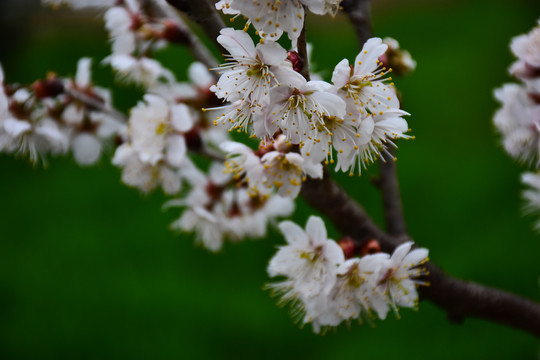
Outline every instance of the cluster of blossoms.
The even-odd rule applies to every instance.
[[[216,85],[211,88],[218,98],[231,103],[218,109],[220,113],[215,121],[216,125],[230,130],[237,129],[243,130],[260,139],[262,148],[277,143],[282,153],[300,150],[300,158],[293,163],[300,174],[311,174],[322,162],[333,163],[334,150],[337,155],[336,170],[353,173],[358,164],[358,171],[382,156],[389,146],[395,146],[393,140],[399,138],[409,138],[407,122],[402,117],[408,113],[399,109],[399,101],[391,79],[385,77],[391,70],[378,59],[385,55],[388,45],[378,38],[369,39],[357,57],[352,67],[345,58],[335,67],[331,84],[321,80],[308,81],[294,69],[291,54],[298,56],[293,52],[288,52],[276,42],[266,41],[255,46],[251,38],[244,31],[227,28],[222,30],[217,40],[229,53],[229,62],[219,68],[220,77]],[[238,145],[225,148],[231,157],[240,153],[244,156],[235,158],[236,168],[243,172],[252,167],[255,154],[248,154],[249,150]],[[265,191],[258,185],[269,181],[248,175],[251,189]],[[299,194],[297,189],[287,194]],[[261,157],[260,166],[266,165]],[[241,161],[251,161],[242,165]]]
[[[110,65],[119,78],[143,88],[146,93],[126,117],[113,109],[108,91],[94,86],[90,82],[90,59],[81,59],[74,81],[51,76],[27,88],[3,84],[3,75],[0,71],[0,151],[28,153],[33,160],[47,153],[59,154],[72,149],[78,163],[88,165],[98,161],[105,140],[114,138],[115,152],[111,162],[122,169],[122,181],[146,194],[160,187],[166,195],[175,196],[164,207],[183,207],[183,211],[171,228],[196,233],[196,240],[211,251],[220,251],[225,240],[265,237],[268,225],[292,214],[302,183],[307,177],[323,178],[323,164],[331,164],[337,156],[336,169],[353,174],[387,154],[397,138],[409,139],[407,122],[389,73],[403,74],[414,69],[415,63],[394,39],[368,39],[352,65],[346,58],[336,65],[330,83],[304,72],[301,51],[287,50],[276,41],[286,32],[294,49],[304,26],[305,8],[318,15],[337,14],[341,0],[286,0],[266,2],[251,0],[220,0],[215,5],[216,9],[235,16],[242,15],[248,19],[245,31],[223,28],[217,40],[228,52],[225,64],[209,70],[213,59],[193,63],[188,70],[189,82],[178,82],[174,74],[153,57],[156,50],[171,44],[194,45],[193,35],[165,0],[142,2],[135,0],[42,0],[49,5],[67,4],[74,8],[99,7],[110,36],[112,53],[101,62]],[[404,243],[391,255],[375,250],[358,258],[327,237],[325,225],[320,218],[311,217],[305,231],[288,220],[279,225],[288,243],[273,257],[268,268],[269,276],[284,276],[285,280],[270,286],[288,302],[294,303],[303,323],[312,323],[315,331],[355,319],[371,318],[373,313],[383,320],[391,308],[415,307],[418,297],[416,286],[426,284],[419,278],[427,272],[422,266],[427,259],[427,249],[411,250],[412,243]],[[229,133],[234,130],[247,133],[259,141],[256,149],[232,140]],[[246,31],[251,24],[260,38],[256,45]],[[193,154],[209,158],[211,163],[192,159]]]
[[[374,311],[380,319],[385,319],[390,308],[397,312],[397,307],[415,308],[418,298],[417,285],[429,285],[418,277],[428,273],[422,266],[428,259],[428,251],[422,248],[411,250],[413,243],[409,241],[397,247],[392,255],[381,252],[346,259],[342,247],[332,239],[328,239],[324,222],[319,218],[312,215],[307,222],[305,231],[297,225],[287,220],[278,225],[288,244],[281,247],[269,263],[268,272],[270,276],[285,276],[285,280],[269,285],[271,289],[282,296],[282,302],[291,302],[302,323],[311,323],[315,332],[319,332],[322,327],[337,326],[344,321],[349,322],[354,319],[370,319]]]
[[[277,41],[285,31],[294,46],[303,28],[305,15],[304,6],[313,13],[319,15],[331,14],[333,17],[337,14],[342,0],[293,0],[271,1],[266,2],[257,0],[221,0],[216,3],[216,8],[226,14],[238,16],[240,14],[248,18],[248,22],[246,26],[253,25],[261,39],[266,40]]]
[[[520,161],[533,165],[536,170],[540,170],[540,20],[539,25],[527,34],[518,36],[513,39],[510,45],[511,50],[518,60],[511,65],[509,72],[522,82],[518,84],[505,84],[494,92],[496,99],[503,105],[494,115],[494,124],[502,136],[504,148],[511,156]],[[533,212],[540,211],[540,174],[531,172],[523,175],[522,182],[531,188],[522,194],[527,202],[526,210]],[[540,221],[536,225],[540,229]]]
[[[4,84],[3,72],[0,67],[0,152],[13,153],[22,156],[28,156],[32,162],[45,161],[45,154],[64,154],[71,150],[77,163],[81,165],[91,165],[97,162],[101,155],[103,148],[116,136],[121,137],[125,132],[125,126],[106,110],[111,108],[110,95],[109,91],[92,85],[90,78],[91,59],[84,58],[79,61],[75,79],[63,79],[51,73],[46,79],[36,81],[30,86]]]

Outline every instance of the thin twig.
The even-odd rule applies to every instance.
[[[302,62],[302,67],[300,73],[308,82],[310,79],[310,74],[308,56],[307,50],[306,33],[306,21],[307,11],[304,5],[304,20],[303,27],[299,36],[297,40],[297,44],[298,54]]]
[[[93,110],[96,110],[106,114],[123,123],[127,123],[127,119],[125,115],[117,110],[106,105],[105,103],[82,92],[72,88],[65,87],[64,90],[65,93],[72,98],[83,103]]]
[[[390,146],[388,150],[389,154],[383,155],[379,161],[379,178],[375,182],[382,194],[386,228],[389,234],[397,236],[406,234],[407,233],[405,220],[400,192],[396,166],[394,159],[395,149]],[[370,11],[370,0],[343,0],[342,7],[347,14],[356,32],[359,48],[361,49],[363,45],[372,35],[372,29]]]

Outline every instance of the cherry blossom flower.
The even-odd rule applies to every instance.
[[[60,130],[56,122],[48,118],[43,118],[36,124],[23,120],[21,120],[11,117],[0,123],[0,151],[4,151],[10,153],[15,153],[22,156],[28,156],[33,163],[37,163],[45,153],[59,154],[67,152],[68,147],[68,138]]]
[[[221,11],[225,14],[232,15],[237,15],[241,13],[237,10],[232,8],[231,4],[233,0],[221,0],[215,3],[215,5],[216,9]]]
[[[145,102],[141,102],[132,110],[129,122],[130,125],[129,130],[133,147],[138,153],[141,161],[155,165],[158,161],[165,160],[171,165],[175,167],[180,166],[185,158],[187,150],[185,140],[182,134],[190,130],[193,124],[187,106],[183,104],[177,104],[170,107],[165,100],[155,95],[148,94],[144,96]]]
[[[401,48],[399,43],[395,38],[387,37],[382,40],[384,44],[388,45],[388,48],[384,55],[382,55],[379,59],[385,67],[390,68],[398,75],[405,75],[411,73],[416,67],[416,62],[408,51]]]
[[[332,147],[340,154],[349,154],[354,151],[356,144],[356,136],[357,132],[355,127],[356,121],[350,117],[341,118],[334,116],[329,116],[323,115],[319,121],[315,125],[315,131],[308,135],[301,148],[301,152],[304,157],[309,159],[312,163],[319,163],[325,159],[328,164],[328,159],[332,157]]]
[[[62,113],[62,119],[65,123],[65,131],[70,132],[70,146],[73,152],[74,158],[79,165],[86,166],[95,164],[100,158],[103,146],[103,142],[109,139],[115,135],[125,134],[126,130],[126,125],[104,112],[92,109],[80,102],[76,101],[72,101],[67,105]],[[98,101],[102,101],[105,108],[112,108],[110,92],[103,88],[92,86],[91,81],[91,58],[83,58],[78,61],[76,76],[74,80],[69,80],[65,82],[65,87],[81,92],[90,96]]]
[[[384,82],[391,79],[382,78],[392,70],[383,67],[379,59],[386,51],[388,47],[380,38],[371,38],[365,44],[355,60],[354,67],[349,66],[348,60],[344,59],[335,67],[332,78],[332,83],[340,90],[339,94],[349,103],[349,107],[357,109],[362,115],[367,108],[371,113],[380,113],[392,108],[399,108],[399,101],[392,85],[386,85]]]
[[[322,164],[314,164],[308,161],[304,161],[304,158],[299,154],[291,152],[287,153],[283,153],[279,151],[272,151],[265,154],[261,159],[264,169],[265,178],[262,183],[269,188],[276,188],[279,195],[292,198],[296,198],[300,191],[302,182],[307,175],[313,178],[322,178]]]
[[[112,50],[113,54],[130,54],[134,52],[136,48],[136,39],[135,34],[132,28],[133,23],[135,20],[131,12],[128,8],[121,6],[116,6],[109,9],[104,16],[106,29],[109,31],[112,44]]]
[[[538,22],[539,26],[535,27],[527,34],[521,35],[513,38],[510,47],[515,56],[518,58],[518,61],[511,66],[510,71],[513,74],[521,78],[526,79],[533,77],[537,77],[538,71],[540,68],[540,21]]]
[[[335,170],[349,171],[352,175],[357,163],[359,172],[378,159],[386,152],[388,146],[396,147],[394,140],[400,138],[410,139],[411,136],[404,134],[409,131],[407,122],[401,117],[409,114],[404,111],[397,109],[390,109],[380,114],[381,113],[368,114],[361,120],[356,137],[353,144],[354,148],[352,151],[338,152],[338,163]]]
[[[290,215],[294,208],[293,202],[289,199],[274,195],[253,194],[245,188],[229,187],[231,176],[223,173],[224,167],[215,162],[210,168],[208,177],[197,171],[188,176],[183,176],[192,184],[192,189],[186,198],[175,199],[167,203],[165,207],[178,206],[187,207],[179,219],[171,225],[173,229],[185,231],[195,231],[197,235],[197,242],[212,251],[219,251],[226,239],[236,242],[248,237],[257,238],[266,236],[268,223],[273,222],[276,218]]]
[[[327,295],[335,284],[338,269],[344,262],[343,252],[336,242],[327,238],[326,228],[322,219],[312,215],[308,220],[305,231],[293,222],[287,221],[279,223],[279,228],[287,241],[287,245],[281,247],[271,260],[267,269],[270,276],[286,276],[293,282],[292,287],[303,297],[308,297],[322,295]]]
[[[345,103],[340,97],[333,93],[333,86],[323,81],[306,81],[301,75],[297,74],[288,79],[288,83],[274,88],[270,91],[270,105],[265,122],[267,134],[273,135],[278,128],[284,133],[289,141],[294,144],[300,144],[313,138],[318,138],[319,132],[329,132],[329,129],[325,129],[325,118],[338,118],[342,119],[345,115]]]
[[[301,1],[295,0],[267,1],[269,2],[248,0],[232,0],[229,6],[247,17],[253,25],[261,38],[275,41],[279,39],[285,31],[293,42],[298,38],[303,27],[304,17],[304,10]]]
[[[360,258],[352,258],[347,260],[339,268],[336,275],[336,281],[328,295],[304,299],[305,307],[304,323],[311,322],[314,332],[319,333],[322,328],[337,326],[344,321],[349,322],[355,318],[361,323],[363,318],[370,319],[372,308],[376,311],[380,318],[384,319],[388,310],[388,306],[386,302],[386,297],[379,293],[376,286],[376,279],[384,264],[388,261],[389,255],[384,253],[374,254]]]
[[[28,156],[33,163],[37,163],[41,159],[44,161],[43,155],[47,153],[60,154],[67,152],[69,144],[68,136],[60,129],[56,121],[51,118],[42,103],[36,101],[35,97],[27,89],[23,88],[18,90],[9,97],[5,94],[3,83],[3,71],[0,67],[0,152],[14,153],[21,156]],[[10,109],[11,106],[15,108],[19,109],[20,114],[14,115]]]
[[[243,100],[255,104],[264,104],[270,88],[279,84],[279,79],[289,77],[293,72],[291,64],[285,61],[287,57],[287,51],[275,42],[254,45],[249,35],[243,31],[226,28],[221,30],[217,40],[229,53],[229,62],[221,66],[217,69],[221,75],[216,85],[210,89],[215,92],[217,97],[229,101]]]
[[[265,194],[269,192],[263,184],[266,180],[265,169],[261,161],[260,157],[256,155],[252,149],[241,143],[228,141],[221,144],[220,148],[227,154],[227,160],[225,161],[226,171],[234,175],[235,179],[243,179],[248,185],[249,190],[253,193],[261,193]]]
[[[167,164],[163,161],[157,161],[154,163],[145,162],[141,161],[138,152],[133,148],[131,144],[127,143],[118,147],[112,160],[113,164],[122,168],[122,181],[128,185],[137,188],[143,192],[147,193],[155,189],[156,187],[161,186],[164,192],[171,195],[177,193],[181,188],[181,177],[176,169]]]
[[[522,183],[529,187],[522,193],[523,198],[526,203],[524,209],[527,213],[532,213],[536,214],[540,213],[540,175],[537,173],[527,172],[522,175],[521,179]],[[535,224],[536,230],[540,230],[540,220],[537,220]]]
[[[156,60],[146,57],[136,57],[126,54],[113,54],[103,60],[103,64],[110,64],[112,68],[116,71],[120,79],[142,85],[147,88],[151,88],[163,83],[171,83],[175,81],[174,76],[169,70],[165,68]]]
[[[377,285],[382,293],[388,296],[389,303],[397,312],[397,306],[411,308],[417,306],[418,294],[416,289],[418,285],[428,285],[428,283],[418,278],[427,274],[427,270],[421,266],[428,261],[428,250],[424,248],[415,249],[411,251],[413,242],[406,242],[397,247],[388,261],[386,270],[379,279]]]
[[[286,32],[294,47],[303,27],[304,19],[304,5],[314,14],[323,15],[328,13],[334,16],[337,14],[341,0],[290,0],[270,1],[266,2],[262,1],[244,0],[222,0],[216,3],[216,9],[221,10],[226,14],[238,15],[240,13],[246,16],[249,20],[248,24],[253,24],[258,34],[262,39],[274,41],[278,40],[284,32]]]
[[[497,111],[494,117],[494,123],[503,137],[503,144],[506,150],[510,155],[519,160],[529,162],[538,160],[539,149],[540,119],[540,104],[537,104],[528,93],[525,87],[515,84],[505,84],[502,88],[496,89],[494,93],[497,100],[502,103],[502,108]]]

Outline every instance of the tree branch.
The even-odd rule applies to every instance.
[[[384,155],[379,161],[379,178],[375,182],[381,192],[383,199],[383,204],[386,227],[389,234],[397,236],[402,235],[406,235],[407,232],[397,175],[397,169],[394,160],[395,149],[391,147],[388,150],[389,154]],[[343,0],[342,7],[347,14],[356,32],[359,48],[362,49],[363,45],[372,35],[372,30],[370,10],[370,0]]]
[[[302,67],[299,73],[307,80],[305,81],[310,81],[310,74],[308,58],[307,50],[306,31],[306,19],[307,13],[305,5],[304,8],[304,14],[305,12],[303,27],[299,36],[297,40],[297,44],[298,54],[302,62]]]
[[[370,0],[343,0],[341,4],[342,8],[347,14],[351,23],[354,27],[358,41],[361,47],[372,35],[371,12],[370,4]]]
[[[103,102],[86,94],[85,93],[72,88],[66,86],[64,89],[65,94],[89,107],[90,109],[99,111],[106,114],[119,121],[123,123],[127,122],[126,116],[122,113],[113,108],[109,107]]]
[[[429,300],[447,312],[450,320],[455,321],[461,321],[466,317],[475,317],[488,320],[523,330],[540,338],[540,305],[527,299],[499,290],[470,282],[463,281],[452,277],[446,274],[433,263],[429,262],[425,265],[430,273],[421,279],[429,282],[430,286],[420,288],[420,297],[425,300]],[[344,190],[328,176],[326,169],[323,180],[308,179],[304,182],[301,193],[308,204],[328,217],[340,232],[344,235],[348,235],[355,239],[359,247],[369,239],[376,239],[384,252],[391,253],[401,243],[410,239],[407,235],[396,237],[390,236],[380,229],[358,203],[350,198]]]
[[[155,1],[156,5],[160,8],[164,15],[174,21],[179,28],[185,35],[187,39],[187,45],[194,56],[198,61],[204,64],[210,68],[214,68],[220,64],[208,49],[201,41],[197,35],[187,26],[181,16],[174,12],[174,10],[166,5],[159,1]]]
[[[173,7],[187,15],[192,20],[199,25],[209,39],[211,40],[223,51],[221,45],[216,40],[219,35],[222,28],[226,27],[224,23],[212,2],[208,0],[165,0]]]
[[[404,215],[397,174],[397,169],[394,156],[395,152],[395,148],[391,147],[388,150],[389,154],[383,154],[384,159],[379,159],[379,177],[375,182],[379,189],[380,189],[383,200],[383,204],[386,227],[388,234],[395,236],[406,235],[407,233],[406,224]]]

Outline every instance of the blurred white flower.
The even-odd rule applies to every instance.
[[[494,123],[498,130],[502,135],[503,144],[507,152],[516,159],[526,162],[531,162],[538,161],[539,156],[540,114],[540,104],[537,104],[529,94],[524,86],[516,84],[506,84],[494,91],[495,97],[503,106],[496,113],[494,117]]]

